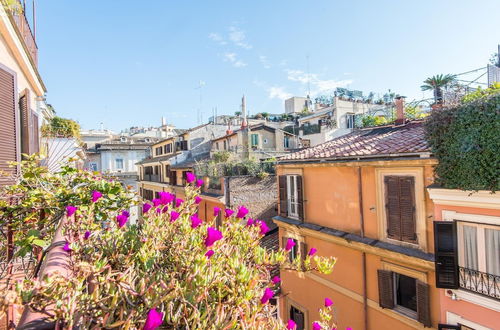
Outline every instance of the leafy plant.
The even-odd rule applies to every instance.
[[[475,91],[464,96],[461,100],[462,103],[466,103],[474,101],[478,99],[479,99],[491,96],[500,93],[500,82],[495,82],[489,87],[485,89],[483,89],[480,87]]]
[[[69,138],[71,137],[76,138],[80,138],[80,125],[76,122],[70,119],[67,119],[55,116],[51,119],[49,123],[42,126],[41,131],[42,129],[42,136],[47,137],[60,137]]]
[[[421,91],[434,90],[434,95],[435,103],[443,103],[443,93],[442,88],[456,81],[456,76],[449,74],[439,74],[434,76],[433,76],[426,79],[421,86]]]
[[[363,128],[364,127],[368,127],[379,126],[384,125],[388,123],[388,121],[385,117],[369,115],[366,115],[361,118]]]

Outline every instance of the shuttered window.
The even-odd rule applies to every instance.
[[[295,239],[292,240],[296,243],[288,253],[287,257],[289,262],[293,262],[298,256],[299,255],[300,243]],[[282,248],[284,249],[286,247],[289,237],[282,237]]]
[[[29,104],[29,91],[25,89],[24,95],[20,96],[19,101],[20,116],[21,126],[21,154],[30,154],[30,131],[31,122]]]
[[[457,240],[456,221],[434,221],[435,260],[436,287],[440,288],[455,289],[459,287]]]
[[[14,76],[8,72],[0,68],[0,173],[0,186],[14,183],[13,175],[17,174],[17,169],[8,166],[8,162],[13,162],[17,161],[17,154],[16,117],[15,85]]]
[[[279,185],[279,207],[280,205],[279,211],[279,215],[283,217],[287,217],[288,216],[287,195],[287,179],[286,175],[282,175],[278,177]]]
[[[415,201],[415,180],[413,176],[385,176],[384,180],[385,186],[385,200],[387,224],[387,234],[389,238],[412,243],[417,243],[416,226],[416,218],[415,214],[416,210]]]
[[[301,330],[305,329],[305,317],[304,312],[303,312],[299,309],[293,306],[291,306],[290,309],[290,319],[294,321],[296,325],[296,330]]]
[[[407,316],[414,318],[427,327],[431,327],[429,297],[429,285],[414,278],[388,270],[378,270],[379,305],[383,308],[392,309]]]
[[[279,188],[280,210],[280,215],[286,217],[296,218],[300,220],[304,220],[303,192],[303,181],[302,176],[298,175],[283,175],[279,177]]]
[[[252,147],[256,146],[255,147],[259,145],[259,135],[257,134],[251,134],[251,145]]]
[[[39,153],[40,151],[40,146],[39,148],[40,143],[39,128],[39,122],[38,115],[32,111],[31,116],[31,129],[30,138],[31,136],[30,145],[30,149],[31,153]]]

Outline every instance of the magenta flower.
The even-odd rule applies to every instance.
[[[230,209],[225,209],[225,217],[227,218],[231,216],[233,213],[234,215],[234,211]]]
[[[184,200],[180,199],[181,198],[177,198],[175,201],[175,207],[179,207],[183,202],[184,204]]]
[[[207,236],[205,240],[205,246],[208,247],[212,246],[215,242],[223,238],[223,237],[222,233],[214,228],[210,227],[208,227],[207,230]]]
[[[94,190],[92,193],[92,202],[94,203],[96,202],[103,196],[101,192]]]
[[[186,172],[186,181],[187,183],[191,183],[195,181],[196,180],[196,176],[191,172]]]
[[[197,228],[202,222],[202,220],[197,217],[199,216],[195,215],[193,215],[190,217],[191,221],[191,228]]]
[[[155,309],[151,309],[148,313],[146,321],[143,329],[146,330],[154,330],[158,328],[163,322],[163,313],[159,312]]]
[[[159,208],[156,208],[156,213],[159,214],[162,212],[162,208],[161,207],[157,207]]]
[[[180,214],[178,212],[172,211],[171,210],[170,215],[171,217],[170,222],[174,222],[179,218]]]
[[[324,302],[324,306],[327,307],[329,307],[333,305],[333,301],[331,299],[327,298],[325,298]]]
[[[240,218],[244,218],[248,213],[249,212],[247,208],[243,206],[240,206],[238,209],[238,211],[236,217],[242,219]]]
[[[161,203],[161,200],[159,199],[153,199],[152,202],[154,207],[158,207]]]
[[[203,199],[199,196],[196,196],[195,199],[195,204],[200,204],[202,200]]]
[[[290,320],[292,319],[288,320],[287,326],[287,330],[292,330],[296,329],[296,323],[292,320]]]
[[[84,240],[86,240],[90,237],[91,233],[90,231],[86,231],[84,234]]]
[[[164,213],[166,213],[167,212],[169,208],[167,204],[166,206],[164,206],[161,212]]]
[[[220,213],[221,209],[218,207],[214,207],[213,209],[213,213],[214,217],[217,217]]]
[[[204,181],[202,179],[198,179],[196,182],[196,187],[200,187],[204,185]]]
[[[148,203],[144,203],[146,204],[143,204],[142,209],[143,214],[145,214],[149,212],[149,211],[152,207],[152,205]]]
[[[74,206],[69,205],[67,206],[66,207],[66,211],[67,217],[71,217],[77,210],[78,208]]]
[[[160,192],[158,193],[159,199],[161,204],[164,205],[171,203],[174,200],[175,196],[169,192]]]
[[[127,223],[128,219],[125,215],[121,214],[116,217],[116,218],[119,228],[121,228]]]
[[[255,220],[251,218],[250,217],[247,221],[246,226],[252,226],[255,222]]]
[[[291,250],[296,244],[296,243],[293,239],[289,238],[287,241],[285,248],[285,249],[287,252]]]
[[[274,293],[270,288],[266,288],[262,297],[261,298],[261,304],[266,304],[272,297],[273,299]]]
[[[308,256],[313,256],[317,251],[317,249],[313,247],[313,248],[310,249],[308,253]]]
[[[312,327],[313,330],[320,330],[322,329],[321,325],[317,322],[313,322]]]
[[[65,245],[63,246],[63,250],[67,252],[71,252],[72,251],[72,247],[71,249],[69,242],[65,242]]]
[[[276,276],[275,275],[272,279],[272,283],[274,284],[278,284],[281,280],[280,277]]]
[[[212,258],[210,257],[213,256],[215,252],[212,250],[208,250],[205,254],[205,255],[207,258],[208,259]]]
[[[260,233],[261,235],[265,235],[269,230],[269,228],[265,222],[264,221],[260,221],[259,223],[260,227]]]
[[[126,210],[123,210],[122,212],[122,216],[123,215],[127,217],[130,217],[130,213]]]

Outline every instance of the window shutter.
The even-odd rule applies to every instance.
[[[302,262],[304,262],[306,260],[307,254],[307,244],[304,242],[300,242],[300,253]],[[302,264],[302,267],[305,272],[305,266],[306,265]]]
[[[285,217],[289,216],[288,215],[287,204],[287,178],[285,175],[281,175],[280,177],[279,175],[279,192],[280,210],[279,215]]]
[[[15,85],[14,76],[5,70],[0,69],[0,171],[8,175],[13,175],[17,174],[17,167],[10,168],[7,162],[17,162],[18,147],[17,149],[17,138],[15,93]],[[0,175],[0,186],[15,183],[12,178]]]
[[[461,326],[459,325],[440,324],[438,324],[438,330],[461,330]]]
[[[392,271],[384,270],[378,270],[378,278],[379,300],[379,305],[383,308],[387,308],[391,309],[394,308],[394,294],[393,279],[393,275]]]
[[[459,286],[459,280],[457,246],[456,221],[434,221],[435,264],[436,288],[457,289]]]
[[[429,288],[428,284],[422,282],[417,280],[416,290],[417,292],[417,317],[418,321],[422,323],[426,327],[430,327],[432,326],[430,318],[429,292]]]
[[[399,199],[400,208],[401,224],[401,237],[403,241],[411,242],[416,243],[417,241],[416,231],[415,210],[415,186],[414,177],[410,176],[405,177],[399,177],[400,198]]]
[[[305,325],[304,315],[303,312],[299,311],[295,311],[294,314],[294,320],[296,324],[296,330],[303,330]]]
[[[19,106],[21,118],[21,153],[26,154],[30,154],[30,126],[31,128],[30,122],[29,99],[29,92],[27,89],[24,91],[24,95],[19,98]]]
[[[386,194],[385,193],[386,201],[387,232],[388,237],[394,239],[401,240],[401,223],[400,219],[401,217],[399,203],[399,178],[396,176],[386,176],[384,180],[385,184]]]
[[[303,195],[303,177],[301,176],[297,176],[297,188],[296,186],[297,192],[297,199],[298,215],[300,220],[304,220],[304,209],[303,200],[304,202]]]

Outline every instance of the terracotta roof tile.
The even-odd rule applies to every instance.
[[[388,126],[357,130],[353,132],[316,146],[286,155],[279,160],[281,161],[306,160],[311,160],[329,158],[344,158],[374,156],[381,156],[393,154],[410,153],[418,153],[431,152],[425,139],[425,134],[423,121],[414,121],[402,126]]]

